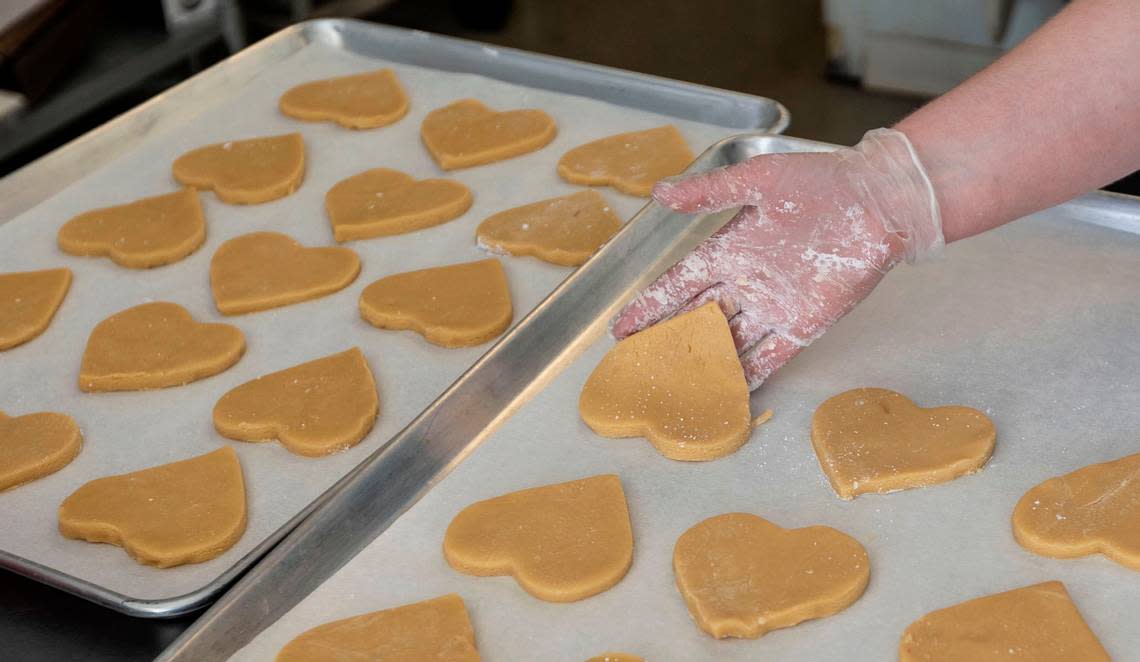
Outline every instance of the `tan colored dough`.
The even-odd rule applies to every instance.
[[[225,393],[212,410],[214,424],[219,433],[231,439],[254,442],[278,439],[289,451],[306,456],[323,456],[355,446],[368,434],[378,414],[378,398],[372,373],[359,347],[304,363],[247,382]]]
[[[1030,489],[1018,502],[1013,512],[1012,522],[1015,538],[1026,549],[1045,556],[1060,558],[1074,558],[1099,553],[1133,570],[1140,570],[1140,452],[1109,462],[1090,465],[1064,475],[1050,479]]]
[[[480,662],[480,657],[476,648],[474,632],[462,599],[455,593],[438,598],[334,621],[308,630],[291,641],[277,654],[276,662],[360,662],[364,661],[389,662]]]
[[[53,473],[70,463],[79,454],[83,439],[79,427],[70,416],[53,412],[39,412],[16,417],[8,417],[0,410],[0,491],[8,489]]]
[[[560,176],[570,183],[597,186],[607,185],[634,196],[649,197],[654,184],[661,179],[680,174],[693,161],[694,156],[678,130],[672,124],[655,128],[610,136],[585,144],[566,152],[558,162],[557,170]]]
[[[478,226],[476,234],[479,245],[491,251],[520,256],[533,256],[550,263],[566,266],[577,266],[582,264],[621,228],[621,219],[613,213],[606,199],[595,191],[582,191],[577,193],[541,201],[500,212],[487,218]]]
[[[704,520],[686,531],[678,540],[674,549],[673,562],[676,583],[694,620],[703,631],[717,638],[737,637],[757,638],[774,629],[790,627],[806,620],[830,616],[848,607],[862,595],[869,581],[870,567],[865,548],[853,538],[831,527],[816,526],[794,529],[784,529],[760,517],[746,513],[729,513]]]
[[[72,278],[71,270],[64,268],[37,271],[2,273],[0,277],[0,350],[5,350],[22,344],[38,336],[47,328],[68,291]]]
[[[610,652],[590,658],[587,662],[645,662],[644,659],[638,656],[630,654],[617,652]]]
[[[121,546],[137,562],[162,568],[205,561],[217,557],[236,543],[246,528],[246,497],[240,462],[233,448],[225,447],[216,451],[188,459],[120,475],[95,479],[82,486],[64,500],[59,509],[59,530],[65,537]]]
[[[1111,658],[1084,620],[1061,582],[1052,581],[974,599],[929,613],[910,625],[903,633],[899,649],[899,662],[1109,662]]]
[[[506,159],[540,149],[551,142],[557,133],[556,122],[544,110],[524,109],[496,112],[477,100],[463,99],[428,113],[421,126],[421,138],[428,151],[444,171],[480,165]]]
[[[438,225],[457,218],[469,209],[473,200],[470,190],[460,182],[444,179],[417,180],[401,171],[384,168],[376,168],[345,179],[331,188],[325,198],[326,212],[332,225],[335,239],[339,242],[406,233]]]
[[[431,343],[445,347],[462,347],[482,344],[501,334],[513,320],[513,310],[506,275],[497,259],[488,259],[478,261],[425,269],[397,274],[377,280],[363,290],[359,303],[361,315],[366,321],[380,328],[397,330],[410,329],[422,335]]]
[[[812,442],[822,469],[840,498],[849,500],[862,493],[883,493],[938,484],[978,471],[989,459],[993,451],[996,434],[992,421],[978,410],[961,406],[922,408],[900,393],[880,388],[858,388],[833,396],[819,406],[812,418]]]
[[[84,352],[79,378],[79,389],[88,392],[154,389],[182,385],[225,371],[240,359],[245,349],[244,337],[236,327],[224,324],[208,324],[196,322],[187,310],[174,303],[154,302],[133,307],[115,314],[102,321],[93,329]]]
[[[344,288],[355,280],[360,270],[360,259],[354,251],[341,247],[305,247],[287,235],[271,232],[256,232],[231,239],[221,245],[215,253],[210,263],[210,284],[217,308],[222,314],[232,315],[268,309],[321,297]]]
[[[268,137],[229,141],[210,145],[186,152],[174,161],[173,170],[174,178],[181,183],[198,189],[213,190],[220,200],[231,204],[249,204],[262,203],[283,197],[297,190],[303,180],[305,169],[305,153],[304,142],[299,132]]]
[[[627,503],[619,478],[615,475],[599,475],[583,479],[518,491],[475,503],[461,511],[450,523],[445,534],[443,548],[445,557],[451,566],[463,573],[478,576],[512,575],[524,590],[539,599],[554,602],[572,602],[598,594],[612,587],[624,577],[632,562],[633,540]]]
[[[610,350],[590,375],[580,395],[579,411],[582,418],[597,434],[607,437],[646,437],[662,455],[675,460],[700,461],[717,459],[735,451],[748,440],[752,430],[748,388],[725,317],[714,302],[653,326],[623,340]]]
[[[309,82],[294,87],[285,92],[280,99],[279,106],[282,113],[293,118],[308,121],[333,121],[347,128],[366,129],[384,126],[396,122],[408,112],[409,103],[406,94],[395,72],[390,69],[380,69],[370,72]]]
[[[90,256],[108,256],[117,264],[130,268],[149,268],[173,263],[193,253],[206,238],[206,225],[197,191],[192,188],[185,188],[173,193],[139,199],[131,203],[88,211],[69,220],[59,230],[57,239],[60,249],[73,255]]]

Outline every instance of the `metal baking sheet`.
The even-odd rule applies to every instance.
[[[377,331],[359,319],[355,303],[363,286],[386,274],[486,257],[474,244],[474,229],[481,219],[502,209],[577,190],[556,177],[554,163],[569,148],[606,134],[674,122],[696,150],[734,131],[730,128],[654,113],[652,89],[626,99],[627,107],[466,73],[454,73],[381,59],[370,52],[395,52],[410,60],[433,52],[428,64],[444,65],[447,53],[466,55],[455,67],[492,74],[503,70],[505,79],[528,62],[526,54],[480,49],[467,43],[357,23],[323,22],[292,29],[202,75],[222,77],[214,88],[195,79],[125,120],[132,130],[117,122],[95,143],[129,133],[130,148],[71,186],[0,227],[0,271],[67,266],[76,273],[72,289],[50,328],[40,338],[0,355],[0,408],[12,415],[48,409],[68,413],[80,423],[87,441],[79,458],[58,473],[0,495],[0,565],[122,611],[141,616],[174,616],[203,606],[277,541],[333,483],[378,449],[437,397],[490,346],[451,350],[432,347],[415,334]],[[207,280],[208,263],[217,246],[231,237],[258,230],[282,230],[309,246],[332,243],[322,197],[335,182],[368,168],[388,165],[422,178],[442,175],[420,144],[418,128],[426,112],[462,97],[474,97],[501,108],[538,106],[549,111],[559,123],[560,133],[552,145],[530,155],[449,175],[473,189],[475,206],[457,221],[416,233],[349,244],[363,257],[360,279],[341,292],[319,300],[249,315],[221,318],[213,307]],[[55,234],[62,223],[81,211],[174,190],[169,164],[183,151],[210,142],[301,130],[307,145],[307,176],[300,191],[283,199],[256,206],[228,206],[203,193],[209,235],[204,246],[182,262],[145,272],[123,269],[104,259],[67,257],[56,249]],[[213,561],[163,570],[138,565],[116,547],[63,539],[56,530],[56,508],[69,493],[88,480],[194,456],[215,449],[226,442],[240,453],[249,491],[248,530],[235,546]],[[275,443],[255,445],[225,441],[212,430],[212,404],[227,390],[254,377],[354,346],[361,346],[377,378],[382,410],[376,426],[363,444],[322,460],[294,456]],[[82,394],[75,388],[80,358],[91,327],[114,312],[151,300],[174,300],[202,321],[227,321],[244,331],[249,349],[232,370],[177,389],[130,393]],[[362,132],[290,120],[276,111],[279,94],[299,82],[391,65],[399,74],[413,99],[410,114],[392,127]],[[505,260],[518,320],[540,301],[571,271],[530,259]],[[561,74],[568,90],[590,92],[586,79],[625,80],[629,75],[542,59],[546,88],[556,88]],[[618,213],[627,219],[646,201],[605,191]],[[82,143],[68,158],[79,160],[115,147]],[[690,88],[665,84],[662,110],[679,109],[670,99]],[[179,120],[172,125],[160,111],[168,111]],[[211,97],[207,108],[199,105],[199,95]],[[190,114],[180,105],[184,100],[197,111]],[[739,94],[725,97],[743,104]]]
[[[581,270],[496,349],[564,325],[574,329],[549,371],[511,418],[443,464],[455,469],[363,550],[282,617],[276,617],[319,580],[305,577],[321,558],[371,532],[303,540],[319,521],[343,514],[324,510],[305,523],[166,652],[162,659],[223,659],[245,639],[258,635],[232,657],[239,660],[269,660],[290,638],[320,623],[456,591],[465,599],[485,659],[585,659],[606,650],[624,650],[652,660],[894,660],[900,634],[910,622],[929,611],[978,596],[1051,579],[1064,580],[1079,607],[1114,659],[1136,659],[1140,638],[1133,616],[1140,607],[1136,573],[1100,557],[1064,561],[1039,557],[1019,548],[1009,532],[1009,517],[1015,502],[1026,489],[1055,474],[1140,451],[1140,341],[1135,332],[1140,316],[1140,201],[1097,193],[1031,216],[991,233],[947,247],[945,259],[918,266],[899,266],[866,301],[753,395],[753,411],[771,408],[776,413],[739,452],[712,463],[679,463],[662,458],[644,440],[599,438],[579,420],[575,403],[586,377],[612,344],[604,324],[616,305],[721,219],[702,219],[659,260],[625,269],[646,254],[603,252]],[[674,586],[670,553],[679,534],[705,517],[732,511],[751,511],[789,528],[823,523],[846,531],[867,546],[873,568],[866,595],[838,615],[770,633],[759,640],[714,640],[697,630]],[[443,559],[440,542],[448,522],[464,505],[512,490],[603,473],[618,472],[627,491],[635,537],[635,559],[630,573],[612,589],[582,602],[552,605],[529,597],[510,577],[478,578],[454,572]],[[994,419],[998,432],[996,453],[982,472],[936,487],[839,501],[819,469],[809,441],[809,417],[818,403],[840,391],[867,384],[897,389],[924,405],[959,403],[980,407]],[[779,137],[744,137],[723,142],[699,163],[709,167],[764,152],[829,149],[827,145]],[[579,303],[597,318],[586,324],[559,303],[577,298],[585,290],[596,295]],[[644,214],[662,229],[681,219],[649,209]],[[501,368],[494,356],[463,379],[480,380],[480,371]],[[622,279],[594,280],[594,268],[622,271]]]

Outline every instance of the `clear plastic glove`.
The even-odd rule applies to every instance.
[[[906,135],[886,128],[868,132],[857,146],[828,153],[795,153],[758,156],[742,163],[683,178],[660,181],[652,193],[658,202],[680,212],[712,212],[744,206],[733,219],[644,290],[615,317],[611,332],[619,339],[711,300],[717,300],[728,319],[750,388],[755,388],[866,297],[889,269],[903,259],[911,262],[938,251],[944,243],[935,191]]]

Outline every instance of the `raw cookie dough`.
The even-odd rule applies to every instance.
[[[101,478],[86,483],[64,500],[59,509],[59,530],[65,537],[118,545],[139,562],[163,568],[209,560],[229,549],[242,535],[246,526],[246,498],[240,463],[234,449],[225,447],[216,451],[188,459],[120,475]]]
[[[569,183],[589,185],[608,185],[630,195],[648,197],[654,184],[661,179],[680,174],[693,161],[694,156],[678,130],[671,124],[652,129],[609,136],[580,146],[565,153],[559,161],[557,167],[558,174]]]
[[[476,233],[478,244],[490,251],[520,256],[533,256],[550,263],[566,266],[579,266],[621,228],[622,221],[611,209],[605,198],[595,191],[582,191],[573,194],[541,201],[500,212],[487,218],[479,225]]]
[[[397,330],[410,329],[424,336],[431,343],[445,347],[463,347],[481,344],[498,336],[509,326],[513,318],[513,310],[506,276],[500,263],[495,258],[478,261],[425,269],[397,274],[377,280],[363,290],[359,302],[360,313],[366,321],[380,328]]]
[[[1013,533],[1018,542],[1028,550],[1050,557],[1071,558],[1100,553],[1131,569],[1140,570],[1140,453],[1109,462],[1091,465],[1059,477],[1052,478],[1030,489],[1018,502],[1012,516]]]
[[[450,594],[438,598],[330,622],[306,631],[288,643],[277,655],[276,662],[301,662],[362,661],[369,660],[388,662],[480,662],[480,657],[476,648],[474,632],[462,600],[457,594]]]
[[[632,562],[633,538],[626,498],[617,475],[599,475],[583,479],[519,491],[475,503],[461,511],[448,526],[443,545],[445,559],[458,571],[475,576],[513,575],[523,589],[539,599],[554,602],[572,602],[598,594],[612,587],[624,577]]]
[[[1110,657],[1081,616],[1061,582],[1051,581],[975,599],[929,613],[910,625],[903,633],[899,649],[899,662],[1076,662],[1110,662]]]
[[[639,656],[623,653],[604,653],[604,654],[590,658],[587,662],[645,662],[645,660]]]
[[[760,517],[746,513],[729,513],[704,520],[683,533],[675,545],[673,560],[676,583],[694,620],[703,631],[717,638],[736,637],[757,638],[772,630],[793,626],[805,620],[829,616],[845,609],[862,595],[869,581],[870,566],[866,551],[857,540],[835,529],[824,526],[784,529]]]
[[[254,379],[227,392],[216,404],[213,411],[214,424],[219,433],[228,438],[255,442],[277,438],[289,451],[306,456],[322,456],[352,447],[361,441],[372,427],[378,413],[378,398],[371,370],[358,347],[347,351],[310,361]]]
[[[86,392],[152,389],[183,385],[226,370],[239,360],[245,349],[244,337],[236,327],[224,324],[208,324],[196,322],[185,308],[173,303],[155,302],[133,307],[112,315],[98,324],[92,331],[83,355],[78,387]]]
[[[47,328],[68,291],[73,275],[68,268],[35,271],[2,273],[0,277],[0,350],[5,350],[22,344],[38,336]]]
[[[210,284],[217,308],[223,315],[232,315],[268,309],[317,298],[340,290],[353,282],[360,272],[360,259],[354,251],[341,247],[305,247],[287,235],[273,232],[256,232],[228,240],[217,249],[210,263]]]
[[[421,136],[425,146],[442,170],[451,170],[484,164],[509,158],[537,150],[551,142],[557,133],[556,122],[543,110],[525,109],[496,112],[475,99],[464,99],[427,113],[421,128]]]
[[[988,460],[993,452],[996,434],[992,421],[978,410],[962,406],[922,408],[900,393],[880,388],[858,388],[833,396],[819,406],[812,418],[812,442],[822,469],[840,498],[847,500],[864,493],[883,493],[938,484],[978,471]]]
[[[333,121],[347,128],[366,129],[388,125],[402,118],[408,110],[408,98],[395,73],[390,69],[380,69],[370,72],[309,82],[294,87],[285,92],[280,99],[278,108],[287,116],[306,121]]]
[[[184,185],[213,191],[222,201],[233,204],[250,204],[266,202],[283,197],[295,191],[301,185],[305,169],[305,153],[304,142],[299,132],[281,135],[213,144],[184,153],[173,164],[174,178]]]
[[[400,171],[384,168],[376,168],[345,179],[333,186],[325,197],[326,212],[332,225],[335,239],[339,242],[406,233],[444,223],[460,216],[470,208],[473,198],[470,190],[460,182],[444,179],[418,180]]]
[[[60,228],[57,238],[58,244],[63,252],[84,256],[108,256],[116,263],[127,268],[149,268],[173,263],[193,253],[206,238],[206,225],[197,191],[192,188],[185,188],[173,193],[139,199],[131,203],[88,211],[71,219]]]
[[[78,454],[82,445],[82,435],[78,426],[72,418],[64,414],[52,412],[38,412],[10,418],[0,411],[0,491],[8,489],[53,473],[70,463]]]
[[[714,301],[653,326],[623,340],[610,350],[594,370],[582,390],[579,403],[580,416],[597,434],[607,437],[646,437],[661,454],[674,460],[693,461],[713,460],[732,453],[747,441],[752,431],[748,388],[725,317]]]

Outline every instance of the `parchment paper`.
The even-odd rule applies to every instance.
[[[726,128],[681,121],[582,98],[519,87],[477,76],[446,73],[352,55],[315,44],[270,67],[237,96],[223,100],[178,131],[160,135],[20,217],[0,225],[0,272],[69,266],[76,279],[52,325],[40,338],[0,354],[0,409],[12,416],[51,409],[76,418],[86,440],[76,460],[56,474],[0,494],[0,549],[137,599],[160,599],[183,595],[211,582],[411,420],[490,346],[451,350],[434,347],[412,332],[379,331],[360,319],[356,302],[364,286],[388,274],[487,257],[474,243],[475,228],[482,219],[503,209],[579,190],[556,177],[555,162],[567,149],[609,134],[675,123],[696,153],[732,132]],[[208,286],[208,261],[222,241],[259,229],[285,232],[308,246],[334,243],[322,202],[328,189],[343,178],[379,166],[398,168],[418,178],[450,176],[472,188],[476,199],[471,210],[453,222],[411,234],[347,243],[362,256],[362,273],[352,285],[330,297],[264,312],[224,318],[215,310]],[[79,212],[175,190],[169,164],[184,151],[213,142],[300,131],[306,140],[306,179],[297,193],[271,203],[249,206],[227,206],[210,193],[201,194],[209,229],[206,243],[187,260],[148,271],[124,269],[105,259],[67,256],[55,246],[58,227]],[[117,547],[63,539],[57,532],[56,509],[65,497],[90,479],[136,470],[205,453],[223,444],[234,445],[240,456],[248,489],[248,529],[238,543],[220,557],[204,563],[160,570],[137,564]],[[382,413],[370,435],[353,450],[317,460],[293,455],[276,443],[252,444],[224,440],[213,429],[210,411],[224,392],[257,376],[352,347],[360,345],[377,378]],[[155,299],[183,304],[199,321],[223,321],[238,326],[246,336],[247,355],[227,372],[186,386],[149,392],[81,394],[76,385],[82,351],[93,325],[117,311]],[[443,175],[420,144],[419,127],[425,113],[465,96],[480,99],[494,108],[542,107],[560,125],[557,139],[543,150],[506,161]],[[411,97],[412,111],[396,124],[376,130],[352,131],[331,124],[297,122],[277,113],[277,99],[290,86],[309,80],[383,67],[394,67]],[[518,321],[571,271],[527,258],[504,258]],[[628,218],[646,201],[603,189],[619,215]]]
[[[979,596],[1053,579],[1063,580],[1083,614],[1115,660],[1140,660],[1140,574],[1099,557],[1063,561],[1039,557],[1019,547],[1010,533],[1011,508],[1025,491],[1045,478],[1140,451],[1140,236],[1080,223],[1053,209],[947,249],[945,259],[917,267],[900,267],[858,308],[753,395],[753,411],[772,408],[776,413],[739,452],[720,460],[701,464],[668,461],[641,439],[610,440],[593,435],[577,416],[577,397],[586,378],[614,341],[601,337],[384,534],[236,656],[239,660],[267,660],[299,632],[328,621],[457,591],[470,611],[482,657],[487,660],[583,660],[606,651],[626,651],[656,662],[720,660],[877,661],[897,659],[898,638],[909,623],[930,611]],[[673,583],[672,548],[681,532],[709,516],[732,511],[753,512],[788,528],[824,524],[844,530],[866,545],[873,569],[865,596],[840,614],[750,640],[714,640],[697,629]],[[440,548],[449,519],[470,503],[506,492],[605,472],[619,473],[628,496],[635,538],[635,558],[629,575],[607,592],[574,604],[551,604],[530,597],[509,577],[479,578],[460,574],[447,566]],[[984,471],[939,486],[839,501],[818,467],[809,439],[810,415],[828,396],[858,386],[879,386],[902,391],[922,405],[965,404],[987,411],[998,428],[996,452]]]

